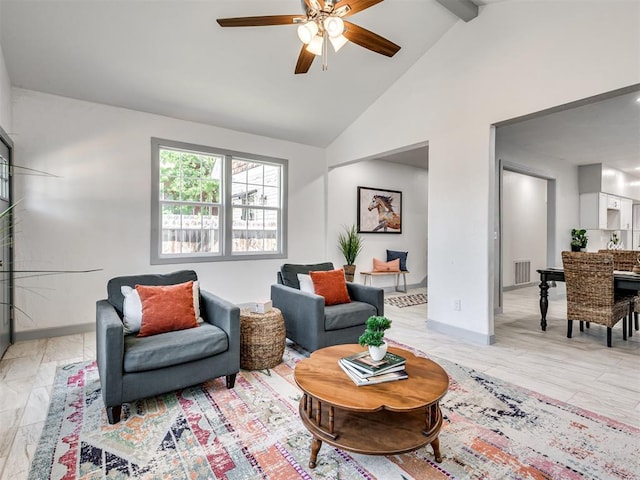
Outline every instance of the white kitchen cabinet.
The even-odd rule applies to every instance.
[[[607,197],[607,209],[618,210],[620,209],[621,205],[621,199],[618,197],[611,195],[606,195]]]
[[[600,193],[590,193],[580,194],[580,228],[591,230],[627,230],[631,229],[632,217],[632,204],[631,200],[625,199],[612,195],[599,192]]]
[[[620,201],[620,230],[632,230],[633,208],[633,203],[631,199],[621,198]]]

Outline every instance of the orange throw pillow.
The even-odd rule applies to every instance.
[[[135,285],[136,290],[139,294],[142,306],[142,318],[140,331],[137,336],[142,337],[179,330],[191,328],[198,326],[195,315],[193,287],[193,281],[180,284],[163,286],[153,286]]]
[[[396,259],[388,262],[384,262],[378,259],[374,258],[373,261],[373,272],[400,272],[400,259]]]
[[[325,297],[325,306],[347,303],[351,303],[347,288],[343,269],[327,271],[309,271],[314,286],[315,294]]]

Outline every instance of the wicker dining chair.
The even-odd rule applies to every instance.
[[[614,263],[614,270],[625,271],[632,271],[634,266],[640,266],[640,251],[628,250],[610,250],[600,249],[599,253],[609,253],[613,255]],[[638,315],[640,312],[640,296],[636,295],[634,299],[633,313],[633,317],[635,320],[635,330],[639,329],[639,324]],[[629,315],[627,328],[629,337],[633,335],[632,315]]]
[[[610,253],[580,252],[573,252],[563,251],[562,255],[567,293],[567,337],[572,338],[572,321],[580,321],[580,331],[584,331],[584,321],[607,326],[607,348],[612,346],[612,327],[620,320],[631,313],[630,308],[631,297],[616,295],[614,287],[614,258]],[[626,322],[623,321],[623,339],[626,340]]]

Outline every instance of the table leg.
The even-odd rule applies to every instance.
[[[540,324],[543,331],[547,331],[546,330],[547,325],[546,318],[548,307],[548,294],[549,286],[547,280],[541,278],[541,281],[539,285],[540,291],[540,301],[539,301],[541,316],[541,320]]]
[[[313,437],[311,445],[311,454],[309,464],[309,468],[315,468],[316,464],[317,456],[322,444],[321,440],[315,437]]]
[[[330,434],[334,434],[334,408],[335,407],[331,406],[329,408],[329,432]]]
[[[440,450],[439,438],[437,436],[431,443],[434,452],[434,456],[437,463],[441,463],[442,462],[442,458]]]

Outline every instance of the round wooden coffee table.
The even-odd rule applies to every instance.
[[[438,435],[442,425],[442,415],[438,401],[447,393],[449,382],[447,373],[436,363],[429,359],[418,357],[403,349],[390,347],[389,351],[405,357],[408,379],[357,387],[337,364],[340,358],[362,351],[362,347],[353,344],[332,346],[315,351],[310,357],[299,362],[295,367],[294,376],[296,382],[303,392],[299,407],[300,416],[304,425],[313,436],[309,467],[314,468],[322,442],[353,452],[372,455],[391,455],[412,451],[430,443],[434,451],[435,460],[441,463]]]

